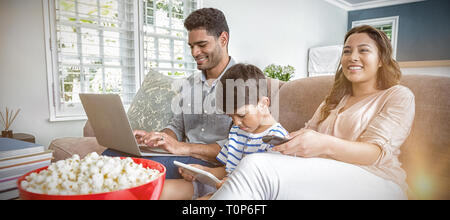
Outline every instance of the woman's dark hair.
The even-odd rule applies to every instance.
[[[203,8],[195,11],[190,14],[185,20],[184,25],[187,30],[190,31],[197,29],[205,29],[209,35],[214,36],[218,38],[223,32],[229,33],[229,28],[225,16],[222,11],[212,8]]]
[[[256,66],[249,64],[235,64],[227,70],[221,78],[216,91],[216,107],[219,112],[224,112],[228,114],[234,114],[236,110],[246,105],[257,105],[260,98],[264,96],[267,97],[267,83],[266,78],[262,71]],[[233,103],[232,109],[227,109],[227,99],[229,104]],[[233,83],[230,85],[227,87],[228,83]]]

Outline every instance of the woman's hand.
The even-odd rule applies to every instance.
[[[317,157],[321,156],[326,155],[326,146],[325,142],[327,135],[322,134],[310,129],[302,129],[295,132],[290,133],[289,136],[291,140],[283,144],[274,147],[272,150],[277,151],[283,154],[288,155],[304,157]]]

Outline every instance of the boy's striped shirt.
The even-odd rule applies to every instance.
[[[226,166],[227,173],[231,173],[236,167],[244,156],[254,153],[271,151],[270,150],[275,146],[267,144],[262,141],[262,137],[266,135],[273,135],[285,138],[288,134],[287,130],[282,127],[280,123],[276,123],[265,131],[260,133],[256,134],[249,133],[240,129],[239,127],[234,125],[230,130],[229,135],[228,141],[221,150],[216,158],[219,161]]]

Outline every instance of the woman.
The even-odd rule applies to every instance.
[[[409,134],[414,117],[414,96],[409,89],[399,84],[401,73],[397,62],[392,59],[392,48],[389,40],[385,34],[369,26],[360,26],[349,31],[346,36],[340,65],[336,74],[334,84],[330,93],[303,129],[290,134],[291,141],[273,148],[284,155],[268,154],[255,154],[244,158],[236,170],[215,194],[211,199],[407,199],[406,193],[407,187],[405,174],[398,159],[401,146]]]

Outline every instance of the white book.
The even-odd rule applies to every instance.
[[[19,192],[18,188],[14,188],[16,189],[12,189],[7,191],[0,192],[0,200],[8,200],[15,199],[19,197]]]
[[[51,160],[47,160],[38,162],[35,163],[27,164],[19,166],[10,167],[8,168],[0,169],[0,177],[3,178],[11,177],[19,175],[23,175],[29,172],[42,167],[48,166],[51,164]]]
[[[12,189],[17,188],[17,180],[23,175],[16,175],[16,176],[4,178],[0,179],[0,192],[3,191]]]
[[[52,152],[54,151],[48,150],[43,152],[30,155],[14,157],[5,159],[0,159],[0,169],[8,168],[10,167],[23,165],[35,162],[47,160],[52,159]]]

